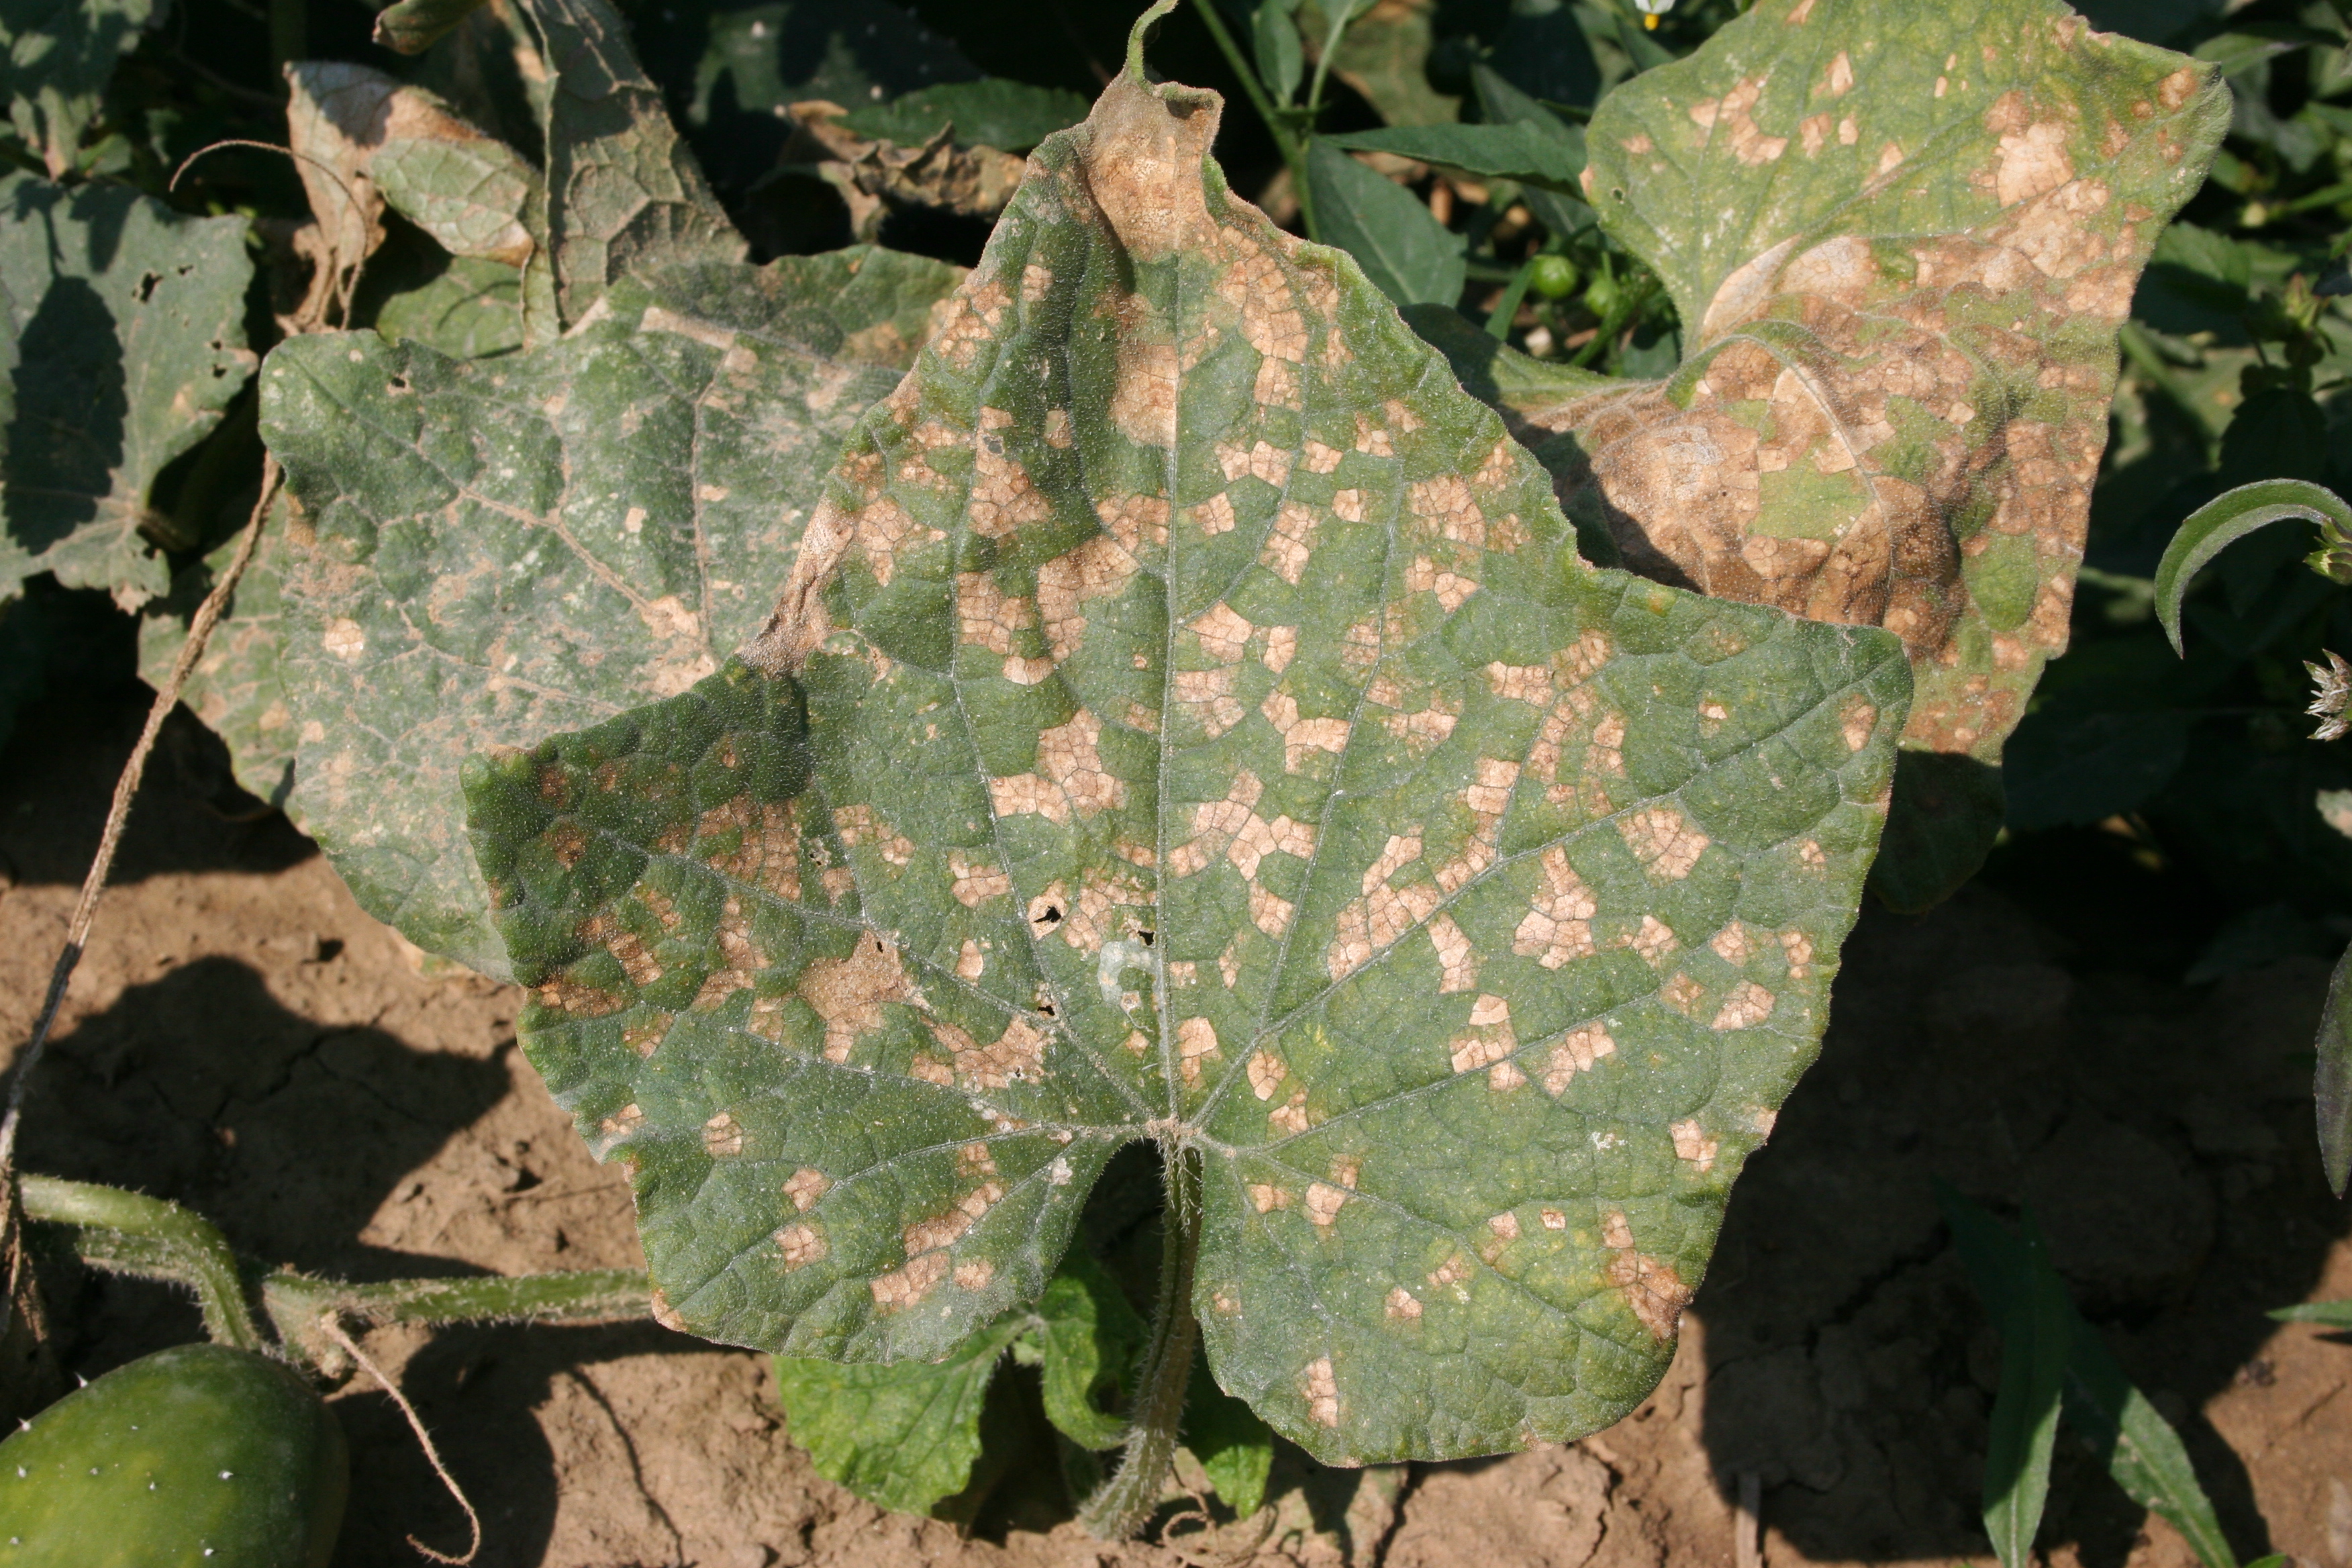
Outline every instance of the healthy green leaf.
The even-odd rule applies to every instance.
[[[523,9],[541,37],[542,58],[555,76],[543,119],[549,237],[558,307],[565,327],[578,323],[618,279],[680,264],[740,260],[748,248],[725,215],[665,110],[659,88],[631,53],[627,26],[605,0],[526,0]]]
[[[262,428],[316,539],[285,563],[281,668],[299,752],[290,808],[326,849],[363,905],[428,950],[500,975],[506,963],[463,832],[457,760],[482,745],[518,744],[688,689],[758,625],[784,574],[833,448],[860,412],[892,388],[956,268],[894,252],[859,249],[751,268],[719,263],[614,288],[604,317],[541,351],[473,363],[367,333],[320,335],[282,343],[264,372]]]
[[[1073,1248],[1045,1289],[1037,1305],[1044,1404],[1049,1419],[1072,1441],[1087,1449],[1113,1449],[1125,1441],[1129,1427],[1124,1413],[1129,1402],[1130,1378],[1146,1341],[1146,1328],[1112,1279],[1081,1248]]]
[[[13,377],[16,400],[5,441],[5,486],[0,496],[0,594],[32,574],[52,570],[66,585],[121,588],[131,604],[168,589],[168,568],[142,538],[151,488],[163,466],[204,439],[250,375],[255,358],[244,346],[244,295],[252,274],[243,217],[188,218],[127,187],[92,184],[68,191],[26,174],[0,177],[0,284],[5,284],[17,360]]]
[[[793,1439],[809,1452],[820,1474],[882,1507],[920,1515],[964,1488],[981,1450],[981,1419],[988,1386],[1001,1356],[1024,1327],[1024,1315],[1015,1313],[975,1335],[938,1363],[906,1362],[892,1365],[844,1366],[833,1362],[776,1355],[772,1366]]]
[[[1253,56],[1262,81],[1278,103],[1292,103],[1304,75],[1306,60],[1297,14],[1298,0],[1259,0],[1252,17]]]
[[[1661,1375],[1732,1179],[1819,1039],[1837,946],[1853,920],[1904,712],[1908,675],[1895,640],[1585,567],[1545,478],[1342,254],[1281,235],[1209,164],[1215,96],[1121,76],[1081,128],[1049,139],[916,371],[848,439],[768,629],[692,692],[468,769],[472,836],[528,1005],[525,1047],[598,1152],[629,1163],[652,1275],[675,1319],[708,1337],[852,1362],[931,1358],[1041,1292],[1110,1152],[1148,1138],[1202,1164],[1193,1305],[1216,1381],[1327,1462],[1481,1454],[1593,1430],[1630,1410]]]
[[[1493,51],[1494,67],[1532,98],[1590,108],[1601,94],[1601,70],[1574,6],[1566,0],[1512,0],[1509,16]]]
[[[2042,1244],[2029,1220],[2011,1274],[1999,1292],[2002,1359],[1999,1388],[1990,1415],[1983,1489],[1985,1526],[2004,1568],[2026,1568],[2045,1507],[2069,1349],[2069,1302],[2053,1269],[2034,1267]]]
[[[404,55],[418,56],[463,23],[467,16],[481,6],[485,0],[399,0],[378,13],[373,30],[373,41]]]
[[[2277,1321],[2313,1322],[2333,1329],[2352,1329],[2352,1300],[2338,1300],[2299,1304],[2272,1310],[2268,1315]]]
[[[2315,1044],[2315,1108],[2325,1171],[2332,1191],[2342,1197],[2352,1176],[2352,951],[2348,951],[2333,971]]]
[[[2352,507],[2323,486],[2298,479],[2265,479],[2238,486],[2202,506],[2182,522],[2167,547],[2156,574],[2155,613],[2177,652],[2184,653],[2179,624],[2182,603],[2197,574],[2231,543],[2276,521],[2300,519],[2321,526],[2321,547],[2313,563],[2325,573],[2330,544],[2352,544]]]
[[[5,99],[12,126],[29,152],[42,159],[51,178],[61,178],[74,169],[82,137],[99,113],[100,95],[120,59],[132,50],[155,16],[152,0],[0,0],[0,99]]]
[[[1586,158],[1583,126],[1566,122],[1543,103],[1525,92],[1500,73],[1483,63],[1473,66],[1471,75],[1481,114],[1487,124],[1520,126],[1565,149],[1565,156],[1575,164],[1580,183]],[[1566,237],[1596,226],[1599,216],[1579,195],[1541,184],[1529,185],[1522,194],[1534,215],[1556,237]]]
[[[2177,711],[2084,712],[2059,707],[2029,715],[2009,740],[2003,769],[2007,826],[2020,832],[2066,825],[2088,825],[2137,808],[2174,776],[2186,754],[2193,716]]]
[[[1422,127],[1400,127],[1321,138],[1332,146],[1351,151],[1381,152],[1460,169],[1481,177],[1514,180],[1524,184],[1547,183],[1568,190],[1583,169],[1580,150],[1565,140],[1547,136],[1535,127],[1523,124],[1449,124]]]
[[[1200,1462],[1217,1495],[1243,1519],[1255,1515],[1265,1501],[1274,1455],[1274,1433],[1244,1402],[1220,1389],[1204,1363],[1194,1362],[1183,1423],[1184,1446]]]
[[[2005,1321],[2038,1291],[2064,1304],[2067,1342],[2063,1415],[2130,1498],[2163,1517],[2181,1533],[2207,1568],[2236,1568],[2236,1560],[2178,1434],[2126,1377],[2102,1337],[2075,1310],[2043,1247],[2032,1247],[1958,1193],[1938,1183],[1938,1197],[1972,1282],[1996,1321]]]
[[[1318,137],[1310,143],[1307,155],[1308,179],[1323,230],[1328,241],[1349,253],[1379,289],[1399,306],[1421,303],[1453,304],[1460,295],[1466,277],[1465,241],[1439,224],[1423,204],[1406,190],[1337,148],[1328,139]]]
[[[1584,186],[1611,233],[1661,275],[1682,321],[1685,362],[1669,381],[1511,412],[1531,446],[1554,432],[1575,439],[1548,451],[1570,516],[1605,523],[1637,572],[1820,618],[1883,625],[1904,637],[1920,684],[1906,746],[1994,766],[2046,659],[2062,648],[2116,366],[2115,336],[2163,219],[2194,190],[2228,121],[2230,97],[2207,67],[2131,40],[2093,34],[2058,0],[1923,8],[1853,0],[1764,0],[1686,59],[1646,72],[1606,98],[1588,131]],[[1986,809],[1913,819],[1899,843],[1965,875],[2000,825],[1997,799]],[[1923,861],[1890,868],[1940,895]]]
[[[948,83],[921,89],[885,103],[853,109],[845,117],[846,125],[860,135],[912,146],[921,145],[951,123],[956,143],[990,146],[1010,153],[1025,153],[1052,133],[1084,120],[1089,106],[1084,97],[1065,89],[1039,87],[1000,78],[977,81]]]

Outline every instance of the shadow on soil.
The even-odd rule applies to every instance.
[[[2038,1216],[2077,1300],[2141,1387],[2181,1431],[2231,1540],[2247,1559],[2270,1549],[2242,1465],[2197,1412],[2234,1379],[2262,1381],[2267,1309],[2305,1298],[2345,1218],[2320,1175],[2310,1100],[2311,1044],[2328,971],[2321,960],[2292,959],[2195,988],[2116,963],[2032,920],[1980,884],[1921,918],[1869,910],[1847,948],[1825,1047],[1734,1190],[1713,1265],[1692,1310],[1706,1332],[1704,1443],[1727,1499],[1744,1472],[1762,1479],[1765,1525],[1818,1561],[1985,1556],[1979,1492],[2000,1343],[1951,1247],[1929,1184],[1939,1176],[2011,1221],[2024,1205]],[[2080,1446],[2062,1436],[2042,1545],[2076,1544],[2084,1568],[2119,1568],[2144,1520]]]

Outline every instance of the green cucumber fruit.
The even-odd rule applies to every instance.
[[[207,1343],[167,1349],[116,1369],[51,1405],[0,1445],[0,1568],[324,1568],[331,1552],[349,1489],[349,1462],[341,1426],[314,1391],[290,1368],[257,1353]]]

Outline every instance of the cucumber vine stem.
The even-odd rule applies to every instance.
[[[1133,1409],[1134,1423],[1118,1471],[1089,1498],[1079,1511],[1079,1521],[1099,1540],[1126,1540],[1139,1533],[1156,1508],[1178,1444],[1198,1329],[1190,1301],[1200,1237],[1200,1168],[1196,1151],[1164,1144],[1167,1194],[1159,1297]]]

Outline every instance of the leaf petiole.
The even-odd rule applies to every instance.
[[[1117,1541],[1133,1538],[1150,1519],[1170,1470],[1178,1442],[1199,1329],[1190,1301],[1200,1238],[1200,1170],[1196,1152],[1164,1143],[1167,1192],[1159,1296],[1132,1410],[1134,1423],[1118,1470],[1080,1509],[1080,1522],[1099,1540]]]

